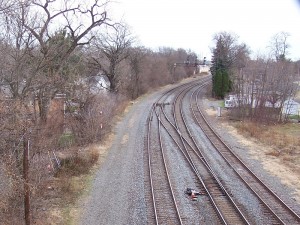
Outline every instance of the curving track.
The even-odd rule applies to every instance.
[[[201,109],[202,109],[199,99],[203,94],[203,90],[200,88],[192,93],[191,98],[191,109],[196,122],[199,125],[215,148],[220,154],[228,164],[236,173],[248,188],[256,195],[260,202],[263,206],[264,212],[268,217],[272,224],[300,224],[300,218],[291,207],[284,203],[282,199],[278,196],[269,188],[262,182],[260,178],[253,173],[249,168],[231,149],[214,130],[213,128],[206,119]]]
[[[202,113],[199,99],[205,88],[210,82],[211,78],[207,76],[186,84],[181,85],[166,92],[154,102],[149,114],[147,125],[146,147],[144,157],[146,163],[145,172],[145,182],[148,224],[251,224],[256,223],[253,213],[248,212],[251,206],[244,206],[237,197],[233,196],[229,188],[215,172],[214,165],[210,164],[199,145],[199,137],[192,128],[196,124],[190,125],[191,116],[205,134],[206,138],[231,169],[235,171],[235,177],[251,192],[255,199],[261,205],[264,224],[300,224],[299,216],[289,207],[284,204],[276,194],[269,190],[231,150],[220,138],[209,125]],[[184,187],[191,184],[202,193],[197,202],[193,202],[183,194]],[[184,169],[185,173],[181,175],[179,167]]]

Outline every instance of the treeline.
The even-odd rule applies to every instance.
[[[294,62],[288,58],[288,51],[289,47],[288,40],[289,34],[285,32],[281,32],[275,35],[270,42],[267,55],[258,55],[254,58],[250,58],[250,49],[246,44],[238,42],[238,37],[232,33],[222,32],[215,35],[214,39],[216,44],[213,50],[212,69],[211,67],[213,84],[212,93],[214,97],[223,99],[230,93],[233,97],[231,100],[234,106],[230,111],[231,115],[235,118],[241,120],[249,119],[253,121],[270,123],[287,121],[292,104],[299,88],[299,75],[300,61]]]
[[[194,74],[194,67],[174,67],[174,63],[183,62],[188,58],[192,62],[197,59],[195,53],[182,49],[175,49],[164,47],[154,51],[145,47],[136,45],[134,37],[124,23],[110,21],[107,10],[108,1],[90,1],[80,4],[66,0],[62,1],[50,0],[25,0],[23,1],[0,1],[1,28],[0,37],[0,154],[0,224],[22,224],[25,209],[25,223],[30,225],[32,218],[30,213],[39,211],[41,207],[41,197],[43,193],[44,181],[55,175],[53,171],[60,165],[57,159],[57,153],[65,149],[72,149],[71,158],[77,164],[74,168],[79,167],[78,152],[78,147],[100,141],[110,130],[112,118],[122,109],[124,102],[135,99],[152,89],[175,82]],[[104,79],[106,84],[100,83],[99,79]]]

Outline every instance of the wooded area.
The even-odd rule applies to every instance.
[[[81,147],[101,140],[110,131],[112,118],[123,108],[125,102],[135,99],[150,90],[167,84],[176,82],[193,74],[195,68],[174,67],[174,62],[182,62],[195,53],[182,49],[162,48],[157,51],[135,45],[135,39],[125,23],[111,20],[106,9],[110,1],[93,0],[80,5],[74,1],[39,0],[9,1],[2,0],[0,4],[1,30],[0,39],[0,128],[0,168],[1,184],[0,203],[1,215],[0,223],[20,224],[24,219],[26,224],[31,224],[35,213],[40,210],[45,182],[57,174],[64,163],[78,163],[78,152]],[[65,162],[57,157],[58,152],[68,151],[69,157]],[[99,79],[104,79],[107,84],[99,83]],[[91,155],[90,165],[96,161]]]
[[[289,114],[288,111],[299,89],[300,73],[299,75],[300,61],[294,62],[288,58],[288,33],[282,32],[274,35],[270,42],[270,46],[266,46],[269,50],[269,55],[259,55],[255,58],[250,58],[250,50],[244,43],[240,44],[236,35],[225,32],[217,33],[215,37],[216,46],[213,50],[212,68],[211,68],[213,83],[212,93],[214,97],[224,99],[229,93],[235,98],[231,100],[234,106],[231,110],[231,116],[239,120],[249,119],[253,121],[268,123],[287,122]]]

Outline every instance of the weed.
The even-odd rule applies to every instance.
[[[267,152],[266,155],[275,156],[276,157],[280,156],[280,151],[272,150],[274,151]]]
[[[63,159],[61,161],[61,166],[55,175],[59,177],[63,175],[68,176],[78,176],[83,174],[87,174],[91,168],[97,161],[99,157],[99,155],[97,152],[93,151],[85,155],[81,155],[77,154]]]

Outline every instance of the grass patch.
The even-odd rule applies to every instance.
[[[62,135],[59,139],[58,143],[59,147],[64,148],[69,147],[73,145],[75,141],[75,138],[73,134],[71,133],[66,133]]]
[[[298,137],[299,139],[300,135],[300,124],[294,123],[286,123],[288,124],[281,125],[276,127],[277,131],[280,133],[287,134],[294,137]]]
[[[236,123],[235,126],[239,131],[241,131],[244,135],[249,136],[256,138],[260,138],[261,134],[262,133],[266,133],[267,129],[268,129],[267,126],[257,124],[249,122],[242,122],[240,123]]]
[[[298,120],[300,121],[300,116],[298,115],[289,115],[288,117],[289,119]]]
[[[280,156],[280,152],[278,151],[272,151],[265,153],[268,155],[277,157]]]
[[[225,101],[221,101],[223,102],[220,102],[220,106],[221,108],[225,108]]]

